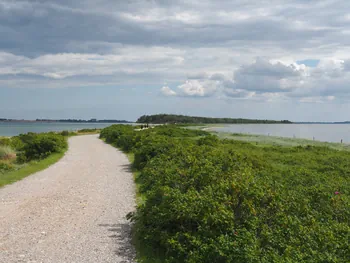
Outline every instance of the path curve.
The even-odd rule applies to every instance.
[[[99,140],[97,135],[88,135],[69,138],[69,149],[64,157],[58,162],[47,169],[30,176],[16,183],[0,188],[0,262],[23,262],[64,263],[133,262],[134,251],[130,243],[130,224],[125,218],[126,214],[134,210],[135,206],[135,191],[132,172],[130,172],[128,159],[123,153]]]

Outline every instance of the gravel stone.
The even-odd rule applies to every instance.
[[[39,172],[11,185],[6,186],[0,189],[0,262],[8,263],[15,262],[70,263],[76,262],[93,263],[124,262],[122,263],[134,262],[135,252],[131,242],[131,223],[126,220],[126,215],[130,212],[135,210],[135,187],[128,159],[123,153],[99,140],[97,135],[75,136],[69,139],[69,149],[61,160],[44,171]]]

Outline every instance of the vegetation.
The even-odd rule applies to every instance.
[[[350,151],[350,144],[342,143],[337,143],[308,140],[309,139],[293,138],[282,137],[262,135],[248,134],[236,133],[220,132],[210,131],[210,128],[205,130],[217,136],[221,139],[230,139],[248,142],[255,143],[255,145],[263,147],[270,146],[283,146],[287,147],[300,146],[307,146],[309,145],[314,146],[325,147],[337,150],[341,150]],[[200,129],[204,128],[202,127],[191,127],[190,128]]]
[[[77,132],[79,135],[84,134],[96,134],[100,132],[101,130],[102,129],[93,128],[95,129],[90,128],[87,128],[79,130]]]
[[[138,169],[139,173],[137,179],[139,193],[144,199],[139,204],[136,212],[128,216],[135,222],[135,242],[139,248],[138,257],[141,262],[300,262],[347,262],[350,257],[349,241],[350,229],[349,223],[350,213],[350,152],[333,150],[325,147],[307,146],[288,147],[276,146],[261,147],[251,143],[226,139],[222,140],[204,131],[184,129],[174,126],[161,126],[136,132],[132,126],[114,125],[102,130],[101,138],[129,153],[134,153],[134,169]]]
[[[44,169],[62,157],[67,147],[67,138],[61,134],[51,133],[44,133],[40,134],[30,133],[23,134],[9,138],[0,138],[0,187],[7,184],[17,181],[34,172]]]
[[[238,118],[235,119],[231,118],[216,118],[200,117],[186,116],[182,115],[164,114],[158,114],[156,115],[144,115],[140,117],[137,121],[137,123],[146,123],[163,124],[167,123],[171,124],[178,123],[195,124],[212,123],[223,123],[230,124],[263,123],[291,123],[290,121],[286,120],[279,121],[269,120],[246,119]]]
[[[55,163],[62,158],[65,152],[63,151],[59,153],[54,153],[44,159],[40,160],[32,161],[28,163],[22,164],[4,163],[0,161],[0,187],[9,184],[13,183],[22,179],[34,173],[38,172],[47,168],[51,165]]]
[[[0,146],[0,160],[8,160],[12,159],[16,157],[16,153],[15,152],[10,146],[4,145],[5,146]]]
[[[64,136],[58,134],[52,133],[43,133],[41,134],[30,133],[26,134],[17,136],[23,144],[17,149],[19,152],[19,161],[24,162],[43,159],[47,157],[52,153],[56,153],[60,152],[67,147],[67,143]]]

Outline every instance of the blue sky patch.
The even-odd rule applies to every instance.
[[[297,61],[297,64],[303,64],[309,67],[317,67],[318,63],[319,65],[320,60],[316,59],[305,59],[307,60],[303,60]]]

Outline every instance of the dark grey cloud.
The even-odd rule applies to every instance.
[[[61,1],[57,0],[41,1],[11,1],[5,0],[0,2],[0,34],[6,37],[0,39],[0,49],[16,54],[31,56],[47,53],[82,52],[106,54],[120,45],[157,46],[196,47],[228,46],[233,44],[257,46],[261,43],[278,42],[280,46],[289,49],[305,47],[311,47],[317,41],[321,41],[335,30],[322,26],[297,26],[296,21],[281,16],[281,12],[271,10],[271,15],[258,14],[263,4],[255,1],[232,1],[204,1],[200,3],[195,1],[190,4],[186,1],[114,1],[110,0],[98,1]],[[305,19],[302,14],[302,10],[306,10],[312,5],[306,5],[296,14],[289,14],[292,19]],[[271,1],[267,1],[267,12],[269,6],[273,7]],[[280,4],[282,1],[273,1]]]
[[[273,64],[267,60],[258,57],[254,63],[240,68],[234,74],[234,81],[227,80],[223,83],[228,95],[232,94],[232,90],[242,90],[253,91],[257,93],[272,92],[286,92],[294,88],[293,82],[298,80],[302,75],[302,71],[299,70],[296,65],[285,65],[279,62]]]
[[[276,79],[282,79],[288,77],[298,76],[301,74],[300,73],[295,66],[291,65],[287,66],[279,62],[275,64],[270,63],[268,60],[261,58],[257,58],[255,62],[254,63],[247,66],[243,66],[242,68],[237,71],[236,75],[239,76],[246,75],[251,76],[249,75],[256,76],[267,76],[272,77]]]
[[[0,39],[0,49],[17,54],[28,55],[35,55],[47,53],[77,52],[102,53],[109,52],[111,47],[107,43],[130,43],[142,42],[146,37],[146,31],[140,29],[140,26],[133,22],[124,20],[117,16],[113,16],[110,14],[88,12],[52,5],[43,4],[36,2],[18,2],[19,4],[6,5],[7,2],[0,4],[0,34],[7,37]]]

